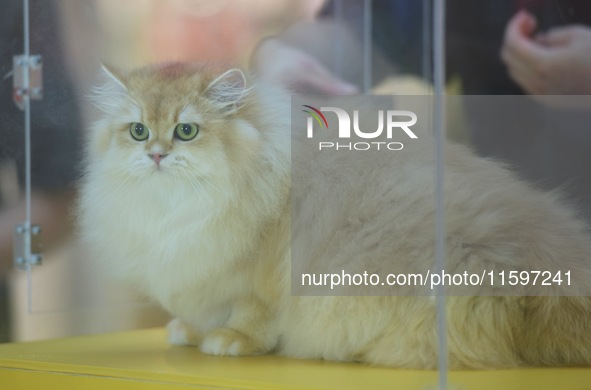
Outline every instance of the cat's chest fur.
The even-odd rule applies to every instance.
[[[166,178],[150,177],[144,180],[131,182],[119,189],[109,189],[109,183],[98,180],[94,183],[102,197],[92,210],[97,227],[94,233],[109,254],[106,258],[117,263],[110,267],[123,279],[129,280],[168,309],[174,311],[177,301],[184,296],[207,296],[210,302],[212,297],[208,292],[215,290],[215,283],[219,283],[219,276],[227,283],[233,284],[235,276],[227,267],[248,250],[251,242],[248,231],[231,219],[221,217],[228,208],[224,198],[208,197],[195,191],[190,184],[176,181],[172,187]],[[103,228],[111,225],[110,229]]]

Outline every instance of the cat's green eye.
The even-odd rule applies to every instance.
[[[174,133],[174,137],[183,141],[187,141],[191,140],[195,138],[199,132],[199,126],[195,123],[181,123],[176,126]]]
[[[130,124],[130,133],[133,139],[137,141],[143,141],[147,139],[148,139],[149,133],[149,132],[146,126],[145,127],[142,123],[136,122],[134,122]]]

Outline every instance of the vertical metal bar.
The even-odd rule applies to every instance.
[[[368,93],[372,85],[372,0],[364,0],[363,17],[364,17],[363,30],[363,92]]]
[[[431,94],[431,87],[430,87],[433,76],[432,67],[432,56],[433,52],[432,35],[432,16],[431,12],[432,8],[431,5],[433,0],[422,0],[422,31],[423,29],[422,38],[422,78],[427,81],[427,93]]]
[[[342,67],[341,62],[343,58],[343,47],[342,43],[337,34],[333,34],[334,45],[333,60],[333,68],[336,76],[343,79],[343,71]],[[335,0],[333,4],[333,13],[334,19],[337,23],[337,27],[343,20],[343,7],[342,0]]]
[[[445,265],[445,213],[444,190],[444,153],[445,131],[445,14],[445,0],[435,0],[433,18],[433,51],[434,65],[433,69],[434,91],[434,125],[435,147],[435,173],[436,177],[435,190],[436,241],[435,260],[436,271],[441,275]],[[437,320],[438,348],[439,390],[447,390],[448,378],[448,364],[446,310],[446,304],[445,287],[440,285],[437,292]]]
[[[30,224],[31,214],[31,201],[30,192],[31,188],[30,167],[31,163],[30,148],[30,84],[29,63],[30,54],[29,33],[29,0],[23,0],[24,12],[24,53],[25,69],[23,73],[23,80],[25,93],[23,97],[23,101],[25,108],[24,112],[25,114],[25,180],[26,202],[26,219],[25,223]]]
[[[23,0],[24,52],[23,88],[24,90],[23,98],[25,121],[25,200],[26,218],[24,224],[25,229],[24,236],[24,252],[26,264],[28,287],[28,298],[27,303],[28,311],[32,312],[31,281],[31,269],[32,265],[29,261],[31,258],[31,128],[30,95],[30,47],[29,0]]]

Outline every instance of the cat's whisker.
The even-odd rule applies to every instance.
[[[208,178],[204,176],[203,176],[199,178],[203,180],[209,185],[209,186],[218,192],[222,192],[214,185],[213,185],[212,181]]]
[[[131,181],[136,180],[137,182],[137,178],[130,174],[129,168],[115,167],[111,167],[103,173],[109,180],[110,182],[117,181],[117,186],[111,188],[111,191],[115,192],[119,191],[127,186]]]
[[[112,189],[113,192],[117,192],[121,190],[127,186],[133,178],[129,175],[122,175],[123,177],[119,182],[117,186],[113,188]]]
[[[196,180],[188,174],[189,172],[187,171],[182,172],[186,174],[182,175],[182,177],[188,181],[188,182],[192,187],[195,191],[197,195],[201,198],[205,197],[209,203],[210,203],[213,207],[214,203],[210,196],[205,189],[198,180]]]
[[[183,163],[180,163],[180,161],[177,161],[176,167],[177,167],[181,170],[187,175],[191,175],[194,170],[191,166],[187,165],[183,160]],[[207,183],[208,186],[212,188],[216,191],[220,193],[222,192],[219,188],[215,186],[211,180],[208,177],[204,176],[200,176],[198,177],[194,177],[196,181],[197,180],[202,180]]]

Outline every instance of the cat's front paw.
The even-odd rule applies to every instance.
[[[258,342],[252,338],[230,328],[218,328],[206,335],[202,341],[200,348],[203,353],[222,356],[222,355],[229,356],[255,355],[262,354],[269,352],[271,348],[267,347],[260,342]]]
[[[182,321],[176,318],[169,322],[167,326],[168,338],[169,344],[174,345],[187,346],[185,345],[195,346],[199,344],[200,338],[196,331]]]

